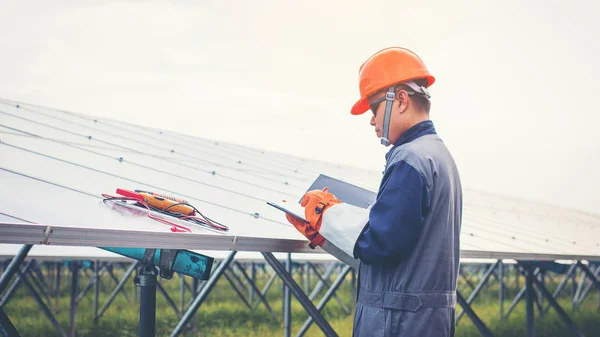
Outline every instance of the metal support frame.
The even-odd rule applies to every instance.
[[[107,272],[117,285],[121,284],[123,281],[124,280],[119,280],[114,274],[113,268],[111,264],[108,264],[106,267]],[[127,301],[128,301],[131,305],[132,301],[124,287],[119,287],[119,291],[122,292]]]
[[[321,300],[317,306],[317,310],[321,311],[328,302],[335,294],[341,285],[348,274],[350,272],[354,270],[350,266],[346,265],[342,270],[335,281],[329,288],[326,294]],[[309,317],[301,328],[296,337],[302,337],[306,332],[309,328],[313,322],[312,317]]]
[[[530,337],[535,337],[535,317],[533,303],[535,299],[536,294],[533,288],[533,281],[534,277],[533,272],[530,267],[525,270],[526,278],[526,314],[527,336]]]
[[[252,308],[251,305],[246,298],[246,296],[239,290],[238,285],[237,286],[233,279],[234,278],[238,277],[232,273],[228,268],[223,274],[223,275],[229,283],[238,296],[242,301],[248,308]],[[228,274],[233,274],[231,275]]]
[[[42,310],[47,317],[60,335],[64,337],[67,337],[67,333],[63,328],[58,322],[47,305],[45,304],[43,300],[36,291],[25,275],[20,271],[22,270],[17,269],[17,273],[18,272],[23,282]]]
[[[70,314],[70,336],[73,337],[75,336],[75,315],[77,304],[76,298],[77,296],[79,279],[80,263],[74,261],[70,264],[72,273],[71,291]]]
[[[480,292],[488,281],[495,268],[499,265],[500,261],[498,260],[497,262],[490,266],[486,272],[484,274],[481,280],[477,286],[475,288],[466,301],[466,304],[469,305],[473,302],[476,297]],[[465,312],[463,309],[457,316],[456,320],[457,324],[458,322],[464,314]]]
[[[4,306],[12,296],[20,284],[21,284],[22,280],[22,279],[18,272],[16,276],[15,274],[15,279],[10,287],[0,301],[0,307]],[[29,261],[27,262],[26,262],[24,267],[22,271],[23,274],[27,275],[30,269],[33,265],[33,261]]]
[[[536,289],[539,291],[541,295],[547,299],[549,303],[555,310],[559,316],[575,336],[580,337],[584,337],[571,319],[558,303],[554,295],[549,292],[545,286],[543,281],[537,277],[543,272],[539,267],[534,269],[533,266],[523,262],[518,261],[518,262],[526,276],[526,306],[527,328],[527,337],[535,337],[535,325],[534,302],[539,303],[536,298],[537,294]],[[569,277],[568,273],[565,278],[566,279],[570,278]]]
[[[504,276],[504,264],[501,259],[500,261],[499,259],[498,269],[499,289],[499,304],[500,318],[504,317],[503,316],[504,306],[504,280],[503,282]]]
[[[104,313],[108,308],[117,295],[121,290],[124,286],[127,280],[134,271],[137,266],[139,262],[135,260],[130,266],[123,277],[122,278],[118,283],[116,287],[113,291],[109,297],[107,301],[96,316],[96,319],[99,319]]]
[[[579,299],[578,298],[578,302],[580,306],[591,290],[592,288],[596,283],[592,278],[590,281],[585,287]],[[600,266],[596,266],[594,271],[593,269],[593,275],[596,280],[600,275]],[[600,300],[600,287],[597,287],[598,294],[599,302]],[[599,303],[599,311],[600,309],[600,301]],[[592,270],[591,267],[590,270]]]
[[[155,282],[153,306],[141,305],[152,310],[149,314],[140,312],[140,335],[150,335],[155,332],[156,290],[160,291],[181,321],[180,333],[191,324],[191,320],[183,324],[185,314],[189,319],[195,319],[195,312],[214,287],[220,276],[224,275],[249,309],[254,310],[262,302],[275,319],[282,322],[285,336],[292,335],[291,300],[292,293],[308,313],[309,317],[297,333],[297,337],[304,336],[314,321],[327,336],[335,336],[336,332],[320,325],[318,320],[328,325],[321,312],[325,305],[332,299],[344,303],[335,295],[347,274],[351,272],[355,283],[356,275],[352,269],[338,263],[303,263],[299,265],[293,263],[289,254],[280,262],[269,253],[262,253],[267,263],[241,263],[232,259],[228,262],[226,258],[219,266],[220,273],[215,269],[210,279],[201,283],[196,278],[192,290],[181,273],[181,284],[180,303],[176,304],[159,282]],[[456,323],[467,313],[482,336],[491,336],[491,332],[470,307],[486,286],[498,282],[498,303],[502,320],[507,318],[522,298],[525,302],[527,336],[536,336],[536,310],[542,316],[553,308],[574,336],[583,337],[582,333],[558,302],[558,297],[571,296],[574,310],[598,290],[600,300],[600,265],[594,261],[578,261],[561,269],[548,268],[545,261],[517,261],[516,265],[505,265],[499,260],[492,264],[467,265],[463,271],[461,284],[464,288],[468,281],[476,284],[466,300],[459,291],[456,298],[463,311],[457,312]],[[117,279],[108,264],[96,260],[91,270],[86,262],[68,260],[70,275],[60,271],[64,263],[46,262],[37,264],[34,259],[28,260],[23,256],[20,264],[16,265],[17,256],[3,263],[4,271],[0,276],[4,292],[0,302],[0,307],[8,302],[20,285],[24,284],[45,315],[56,329],[59,336],[73,336],[75,331],[75,312],[78,303],[94,288],[94,318],[96,324],[119,292],[125,294],[122,287],[132,273],[126,272],[122,279]],[[61,296],[70,296],[72,305],[64,330],[53,315],[57,310],[54,297],[58,300],[61,277],[72,277],[67,292],[63,291]],[[277,277],[282,280],[283,297],[282,316],[272,310],[265,296]],[[523,288],[518,293],[505,314],[504,307],[506,293],[516,282],[512,276],[513,271],[525,279]],[[108,278],[117,281],[117,287],[99,312],[98,308],[98,298],[100,287],[105,285]],[[263,270],[270,277],[262,290],[257,287],[256,278],[257,269]],[[90,278],[83,290],[78,290],[80,272]],[[192,294],[189,309],[185,310],[185,290],[186,286]],[[324,287],[328,291],[318,303],[313,303]],[[574,286],[570,295],[564,293],[571,280]],[[143,301],[147,295],[136,293],[136,300]],[[298,286],[292,276],[292,270],[301,280]],[[264,266],[270,266],[275,272],[266,271]],[[120,269],[124,263],[112,263]],[[333,281],[331,276],[334,272],[339,275]],[[5,327],[0,326],[0,337],[4,337],[1,330]],[[191,307],[194,303],[198,304],[195,310]],[[174,330],[171,336],[175,336],[179,333]],[[307,274],[316,279],[306,279]],[[142,319],[152,316],[154,320]],[[557,278],[551,271],[560,274]],[[476,283],[474,277],[481,277]],[[12,278],[7,274],[12,270]],[[465,274],[469,270],[474,274]]]
[[[239,269],[241,274],[244,278],[249,284],[250,286],[250,290],[252,290],[258,297],[260,302],[264,304],[266,308],[276,320],[278,320],[277,316],[275,314],[268,303],[265,296],[266,295],[261,292],[260,292],[255,283],[252,279],[247,273],[243,267],[239,262],[235,261],[234,262],[235,266]],[[250,302],[251,308],[255,308],[252,306],[252,302]]]
[[[99,304],[99,298],[100,272],[99,266],[101,262],[97,260],[95,264],[94,265],[95,276],[94,289],[94,324],[98,324],[97,312],[98,314]]]
[[[472,321],[482,335],[484,337],[494,337],[490,331],[470,306],[458,290],[457,292],[457,302],[460,304],[467,315]]]
[[[158,268],[153,265],[145,264],[139,269],[138,274],[134,280],[135,285],[140,288],[140,303],[139,326],[139,337],[154,337],[156,328],[156,294],[157,282]]]
[[[595,274],[591,271],[589,267],[581,263],[581,261],[578,261],[577,264],[579,267],[587,277],[591,280],[598,289],[599,291],[600,289],[600,281],[596,278]]]
[[[2,293],[10,281],[17,271],[31,249],[32,245],[23,245],[19,251],[2,274],[0,277],[0,293]]]
[[[168,293],[160,283],[161,282],[157,282],[156,287],[157,285],[157,290],[161,293],[169,305],[174,311],[177,316],[180,317],[181,313],[173,300]]]
[[[1,306],[0,307],[0,336],[3,337],[20,337],[20,335],[12,323],[9,318],[3,310]]]
[[[284,337],[291,337],[291,294],[289,286],[285,285],[283,289],[283,307],[284,329]],[[292,264],[291,253],[287,253],[286,268],[287,273],[291,276],[292,274]]]
[[[272,286],[276,278],[277,274],[275,273],[273,273],[267,282],[262,291],[257,294],[259,294],[259,298],[263,298],[265,301],[266,304],[266,295],[268,291]],[[253,304],[253,308],[256,308],[260,302],[261,301],[255,301]]]
[[[182,333],[184,328],[200,306],[204,301],[212,289],[213,289],[221,275],[222,275],[230,264],[234,257],[237,251],[232,251],[219,265],[215,270],[198,295],[194,299],[192,303],[170,335],[170,337],[178,336]]]
[[[577,264],[572,264],[569,268],[564,278],[563,279],[559,284],[552,295],[552,296],[555,300],[560,294],[565,287],[569,280],[576,270]],[[547,312],[551,306],[549,303],[545,308],[544,307],[543,314]]]
[[[269,252],[261,252],[265,259],[271,266],[286,286],[288,286],[296,298],[307,312],[314,320],[315,322],[327,337],[332,336],[338,336],[337,334],[330,325],[324,318],[295,281],[287,272],[282,264]]]
[[[541,293],[547,299],[550,304],[557,312],[560,317],[566,324],[576,337],[584,337],[584,335],[579,331],[574,323],[546,288],[543,282],[539,280],[535,277],[531,277],[533,282]]]
[[[312,301],[316,298],[321,290],[322,290],[324,286],[330,287],[331,286],[328,281],[329,278],[335,269],[335,268],[338,263],[333,262],[329,267],[323,275],[321,275],[317,268],[313,264],[309,263],[308,264],[315,274],[319,279],[319,282],[309,297]],[[347,307],[339,298],[334,292],[334,297],[337,302],[344,311],[348,314],[350,314],[350,310]]]

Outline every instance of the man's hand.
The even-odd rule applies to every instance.
[[[320,229],[322,217],[325,211],[330,207],[336,204],[340,204],[342,202],[331,193],[327,193],[327,187],[322,190],[312,190],[306,193],[303,197],[301,201],[301,206],[305,207],[305,216],[310,223],[317,232]]]
[[[311,242],[311,247],[318,246],[322,246],[325,240],[319,233],[322,217],[325,211],[330,207],[336,204],[340,204],[342,202],[332,194],[327,192],[327,188],[320,190],[311,190],[304,195],[301,201],[301,206],[305,208],[305,217],[309,222],[308,224],[289,215],[285,216],[291,224]]]
[[[312,227],[312,225],[296,218],[286,213],[287,220],[302,234],[310,241],[309,247],[313,248],[317,246],[322,246],[326,240]]]

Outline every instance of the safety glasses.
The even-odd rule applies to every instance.
[[[372,112],[374,117],[375,115],[376,117],[376,112],[378,109],[381,102],[385,101],[386,98],[387,97],[383,96],[381,97],[369,102],[370,109]]]
[[[372,112],[374,116],[376,116],[376,112],[382,102],[386,100],[389,97],[390,100],[394,100],[397,94],[397,92],[387,92],[386,95],[375,99],[371,101],[369,101],[369,105]],[[406,90],[402,90],[400,91],[405,91],[410,96],[414,95],[416,93],[413,91]]]

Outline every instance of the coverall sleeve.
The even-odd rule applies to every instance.
[[[369,221],[358,238],[354,247],[354,256],[366,264],[391,264],[396,263],[404,257],[409,255],[418,240],[423,224],[425,216],[429,210],[430,204],[430,198],[426,184],[418,170],[403,160],[400,160],[387,169],[376,201],[371,209],[369,216]]]

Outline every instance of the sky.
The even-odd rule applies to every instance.
[[[91,1],[25,1],[3,0],[0,7],[0,98],[15,100],[130,122],[274,151],[381,171],[388,148],[383,147],[369,123],[370,113],[354,117],[348,112],[358,97],[358,68],[367,58],[380,49],[391,46],[407,47],[419,55],[437,80],[430,90],[432,98],[431,120],[457,162],[464,188],[488,191],[600,214],[600,179],[598,174],[600,139],[597,127],[600,121],[596,80],[600,75],[598,1],[368,1]]]

